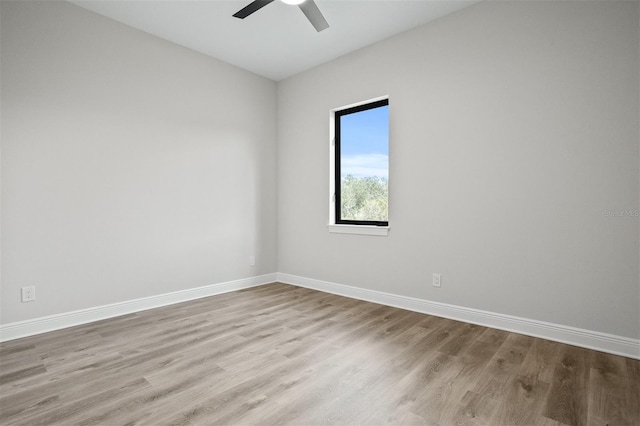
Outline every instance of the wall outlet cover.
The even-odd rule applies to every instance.
[[[441,275],[439,274],[434,273],[433,276],[432,281],[432,285],[435,287],[441,287]]]
[[[26,302],[35,301],[35,286],[28,286],[26,287],[22,287],[22,298],[21,298],[23,303]]]

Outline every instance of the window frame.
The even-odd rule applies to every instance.
[[[341,128],[341,123],[340,119],[344,116],[386,106],[389,106],[389,97],[385,96],[356,104],[336,109],[332,111],[331,130],[333,138],[331,160],[333,172],[332,180],[333,200],[333,207],[331,213],[330,228],[331,232],[349,233],[359,233],[371,235],[386,235],[386,230],[389,226],[389,220],[385,221],[355,220],[341,219],[341,153],[340,146]],[[376,230],[384,229],[384,233]],[[356,231],[359,227],[363,232]],[[349,229],[354,230],[355,232],[349,232]]]

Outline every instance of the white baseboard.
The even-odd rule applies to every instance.
[[[184,290],[122,302],[44,317],[18,322],[0,325],[0,342],[11,340],[61,329],[114,317],[210,296],[262,285],[275,282],[277,278],[277,273],[269,274]]]
[[[278,281],[284,283],[371,302],[427,314],[475,324],[559,342],[636,359],[640,359],[640,340],[535,320],[506,315],[474,309],[376,291],[282,273],[277,273]]]
[[[494,328],[541,338],[636,359],[640,359],[640,340],[556,324],[419,299],[282,273],[274,273],[190,289],[70,312],[13,323],[0,325],[0,342],[21,338],[114,317],[210,296],[272,283],[276,281],[302,287],[413,311]]]

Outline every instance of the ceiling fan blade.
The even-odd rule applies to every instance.
[[[305,2],[299,5],[299,7],[308,19],[318,32],[322,31],[330,26],[327,22],[319,9],[313,0],[306,0]]]
[[[273,2],[275,0],[256,0],[251,3],[239,11],[234,14],[233,17],[243,19],[257,11],[267,5]]]

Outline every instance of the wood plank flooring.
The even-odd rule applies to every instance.
[[[0,425],[320,425],[585,425],[640,425],[640,361],[455,321],[277,283],[134,314],[0,344]]]

